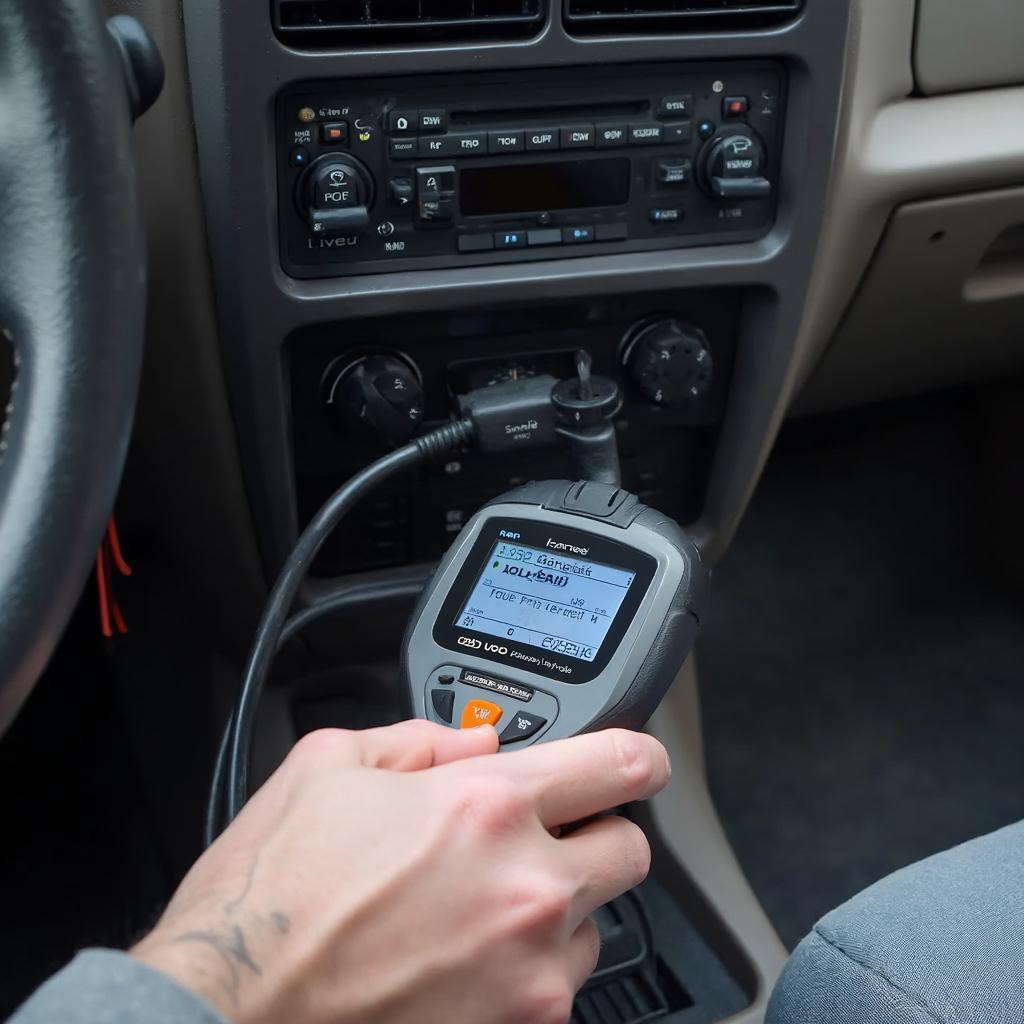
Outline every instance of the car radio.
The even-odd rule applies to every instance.
[[[523,261],[753,240],[765,234],[773,223],[782,134],[784,75],[777,64],[653,65],[607,69],[594,81],[592,69],[318,83],[291,88],[280,96],[278,110],[280,257],[288,274],[307,278]]]

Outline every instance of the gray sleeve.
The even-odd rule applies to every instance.
[[[914,864],[880,881],[824,917],[799,946],[781,976],[767,1009],[766,1024],[940,1024],[1024,1024],[1024,821]]]
[[[40,987],[9,1020],[8,1024],[138,1024],[228,1024],[225,1020],[197,995],[181,987],[169,977],[119,952],[95,949],[80,953],[70,964]]]

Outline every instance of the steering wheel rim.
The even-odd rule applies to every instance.
[[[123,70],[96,0],[4,0],[0,5],[0,329],[15,349],[16,374],[0,443],[0,735],[5,730],[51,657],[86,581],[119,485],[133,420],[141,365],[145,307],[145,254],[132,148],[130,111]]]

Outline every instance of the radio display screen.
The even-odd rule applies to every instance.
[[[499,541],[493,548],[454,624],[459,627],[588,662],[593,662],[637,574],[627,569],[541,550],[526,545]]]
[[[460,195],[461,211],[464,216],[482,216],[621,205],[628,201],[630,181],[630,160],[626,158],[610,158],[521,165],[517,164],[463,169],[460,174]]]

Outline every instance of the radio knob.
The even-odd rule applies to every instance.
[[[345,156],[325,156],[311,165],[299,183],[299,204],[314,235],[323,236],[351,235],[365,230],[370,223],[369,210],[374,198],[374,182],[369,172],[358,160]]]
[[[627,338],[623,359],[633,379],[642,392],[655,404],[663,406],[681,406],[705,396],[712,386],[713,364],[706,337],[698,328],[668,319],[640,324]]]
[[[764,143],[754,130],[746,126],[736,126],[722,130],[706,143],[699,155],[697,166],[697,183],[711,197],[725,200],[734,199],[763,198],[771,195],[772,187],[764,172],[767,161]]]
[[[398,447],[410,438],[423,419],[423,391],[418,372],[410,362],[397,354],[373,354],[335,362],[328,369],[324,379],[324,396],[330,413],[337,424],[348,432],[377,439],[388,447]]]

